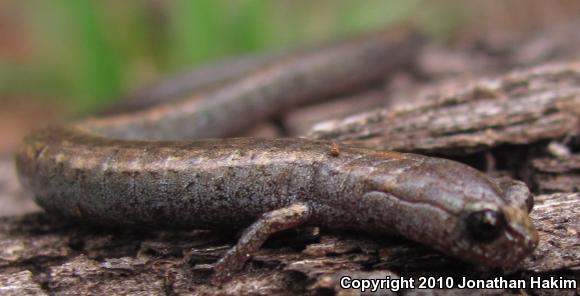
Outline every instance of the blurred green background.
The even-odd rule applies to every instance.
[[[536,17],[552,14],[559,18],[573,7],[578,9],[577,0],[472,0],[261,0],[142,0],[136,1],[100,0],[0,0],[0,103],[19,101],[58,108],[60,112],[77,115],[92,112],[111,104],[121,96],[166,74],[177,73],[228,56],[267,51],[313,43],[404,21],[416,24],[428,35],[438,40],[447,40],[452,36],[478,22],[499,30],[523,20],[528,21],[528,28],[540,24]],[[470,31],[481,32],[480,26]]]
[[[123,94],[165,74],[178,72],[225,57],[285,48],[332,38],[411,19],[415,22],[427,23],[428,32],[438,36],[445,36],[447,32],[460,23],[462,15],[460,1],[438,1],[437,5],[430,5],[430,1],[414,0],[401,1],[389,0],[275,0],[177,0],[173,1],[155,0],[131,1],[101,0],[29,0],[25,1],[0,1],[0,33],[3,37],[0,46],[0,99],[42,101],[65,107],[75,114],[90,112],[110,104]]]

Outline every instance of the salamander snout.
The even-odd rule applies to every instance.
[[[538,241],[538,234],[530,219],[526,210],[518,207],[508,206],[500,207],[495,204],[483,202],[469,204],[460,216],[460,228],[457,230],[464,233],[463,238],[456,246],[458,246],[455,251],[465,256],[470,256],[473,261],[477,261],[490,266],[507,267],[511,267],[533,251],[537,245]]]

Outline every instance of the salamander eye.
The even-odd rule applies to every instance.
[[[467,229],[473,240],[484,242],[489,242],[494,240],[501,234],[507,223],[503,212],[486,209],[484,210],[476,211],[469,214],[466,218]]]

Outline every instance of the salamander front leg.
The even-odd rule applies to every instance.
[[[267,239],[271,235],[277,232],[292,228],[305,223],[311,218],[311,210],[309,206],[304,203],[295,204],[269,212],[263,214],[256,222],[246,229],[236,245],[227,252],[214,266],[214,273],[212,277],[212,283],[217,284],[222,283],[230,278],[232,274],[242,269],[246,261],[250,258],[251,254],[258,250]]]

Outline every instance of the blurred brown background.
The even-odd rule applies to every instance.
[[[160,0],[124,1],[103,0],[99,1],[79,0],[30,1],[0,0],[0,154],[10,153],[29,129],[56,118],[74,118],[95,112],[113,104],[119,97],[168,74],[177,73],[230,56],[276,50],[307,44],[405,21],[417,25],[424,33],[437,42],[456,43],[486,40],[487,46],[509,42],[515,35],[527,33],[576,18],[580,15],[580,2],[571,0],[549,1],[545,0],[477,1],[445,0],[434,1],[416,0],[361,0],[277,0],[217,0],[174,1]]]

